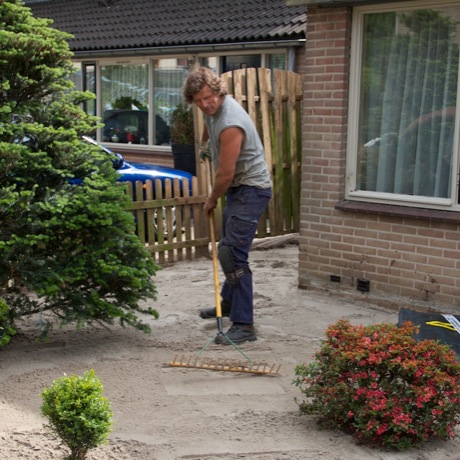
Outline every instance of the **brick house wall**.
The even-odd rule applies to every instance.
[[[347,127],[349,61],[350,52],[351,8],[345,7],[330,8],[308,7],[307,39],[302,73],[304,77],[303,138],[300,235],[299,240],[299,287],[332,290],[396,305],[407,304],[420,309],[449,310],[457,315],[460,311],[460,219],[457,213],[357,203],[351,206],[341,205],[344,199]],[[368,281],[369,291],[364,293],[361,289]]]

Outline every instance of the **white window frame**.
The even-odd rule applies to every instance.
[[[96,64],[97,81],[100,89],[101,75],[101,67],[108,65],[128,65],[147,64],[149,76],[148,81],[148,87],[149,91],[148,102],[149,108],[153,106],[154,83],[152,77],[154,73],[155,65],[155,61],[163,59],[194,59],[191,55],[161,55],[157,56],[124,57],[97,59]],[[171,152],[171,146],[149,144],[151,145],[140,145],[134,144],[129,146],[132,150],[143,150],[147,149],[157,151],[164,151]],[[103,110],[101,97],[97,97],[97,116],[102,117]],[[148,122],[149,126],[153,126],[153,111],[149,109],[149,115]],[[102,143],[101,134],[102,130],[98,130],[97,135],[97,139]],[[125,144],[114,144],[120,146],[125,147]],[[105,143],[111,145],[110,141]]]
[[[205,52],[197,54],[161,54],[149,55],[110,57],[91,59],[91,63],[95,65],[95,74],[97,82],[97,87],[100,92],[101,85],[101,68],[106,65],[134,64],[148,64],[149,72],[149,107],[153,107],[154,82],[151,76],[154,74],[155,62],[162,59],[186,59],[190,62],[199,62],[199,59],[208,57],[217,58],[217,72],[221,74],[220,61],[221,56],[238,55],[248,55],[257,54],[261,56],[261,62],[262,66],[266,66],[268,60],[268,56],[272,54],[285,54],[286,66],[289,67],[289,47],[283,46],[264,49],[237,50],[226,53],[222,52]],[[128,146],[133,150],[140,150],[163,151],[170,152],[172,147],[161,145],[140,145],[135,144]],[[99,94],[96,97],[96,115],[101,118],[103,111],[101,98]],[[86,59],[76,59],[74,64],[82,66],[88,60]],[[153,120],[153,111],[149,109],[149,126],[152,126]],[[102,129],[97,130],[97,137],[98,141],[102,142]],[[125,144],[113,144],[119,147]],[[109,141],[105,143],[112,145]]]
[[[353,8],[350,65],[350,79],[349,90],[348,121],[346,164],[345,198],[350,200],[424,208],[439,209],[453,211],[460,211],[460,206],[457,202],[459,190],[459,135],[460,113],[460,68],[458,80],[456,118],[457,122],[454,135],[454,153],[452,163],[452,189],[450,198],[437,198],[356,190],[357,176],[358,135],[359,123],[359,104],[361,81],[363,22],[364,15],[368,13],[377,13],[411,11],[418,9],[447,7],[452,6],[460,6],[460,0],[419,0],[418,1],[362,6]]]

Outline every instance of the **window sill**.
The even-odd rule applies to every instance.
[[[370,214],[403,218],[415,219],[436,222],[442,222],[459,225],[460,223],[460,212],[450,211],[446,211],[431,209],[410,207],[366,202],[361,202],[349,200],[344,200],[335,204],[335,209],[345,212],[350,212]]]

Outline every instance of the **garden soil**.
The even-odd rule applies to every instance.
[[[92,326],[82,329],[54,327],[46,343],[37,342],[36,318],[19,324],[21,333],[0,353],[0,459],[49,460],[64,459],[68,451],[44,429],[45,420],[40,413],[42,390],[64,375],[81,374],[93,368],[104,384],[104,394],[112,404],[114,425],[108,444],[89,451],[88,460],[172,460],[189,459],[212,460],[226,459],[277,460],[323,459],[328,460],[460,460],[460,440],[432,442],[403,453],[385,452],[355,445],[350,436],[338,431],[319,431],[314,417],[300,414],[295,398],[302,399],[301,391],[293,385],[295,365],[312,361],[327,327],[341,318],[348,319],[352,324],[397,323],[398,309],[368,303],[365,297],[355,298],[331,292],[301,290],[297,288],[298,247],[295,243],[267,250],[253,249],[250,260],[255,282],[255,315],[259,340],[241,345],[241,349],[253,360],[281,364],[280,377],[164,367],[177,354],[196,355],[216,331],[216,320],[203,320],[198,316],[199,308],[213,304],[214,296],[212,261],[207,258],[180,262],[162,268],[155,276],[159,298],[151,304],[161,315],[159,320],[147,319],[152,328],[151,334],[144,334],[132,328]],[[236,358],[242,357],[232,347],[212,344],[201,356]],[[229,320],[225,317],[223,327],[228,328]]]

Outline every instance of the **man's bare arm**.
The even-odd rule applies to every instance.
[[[227,190],[231,184],[235,173],[236,163],[238,159],[244,139],[244,133],[239,127],[226,128],[221,134],[220,140],[219,165],[215,175],[214,184],[212,190],[204,207],[204,213],[207,215],[211,209],[215,208],[218,200]]]

